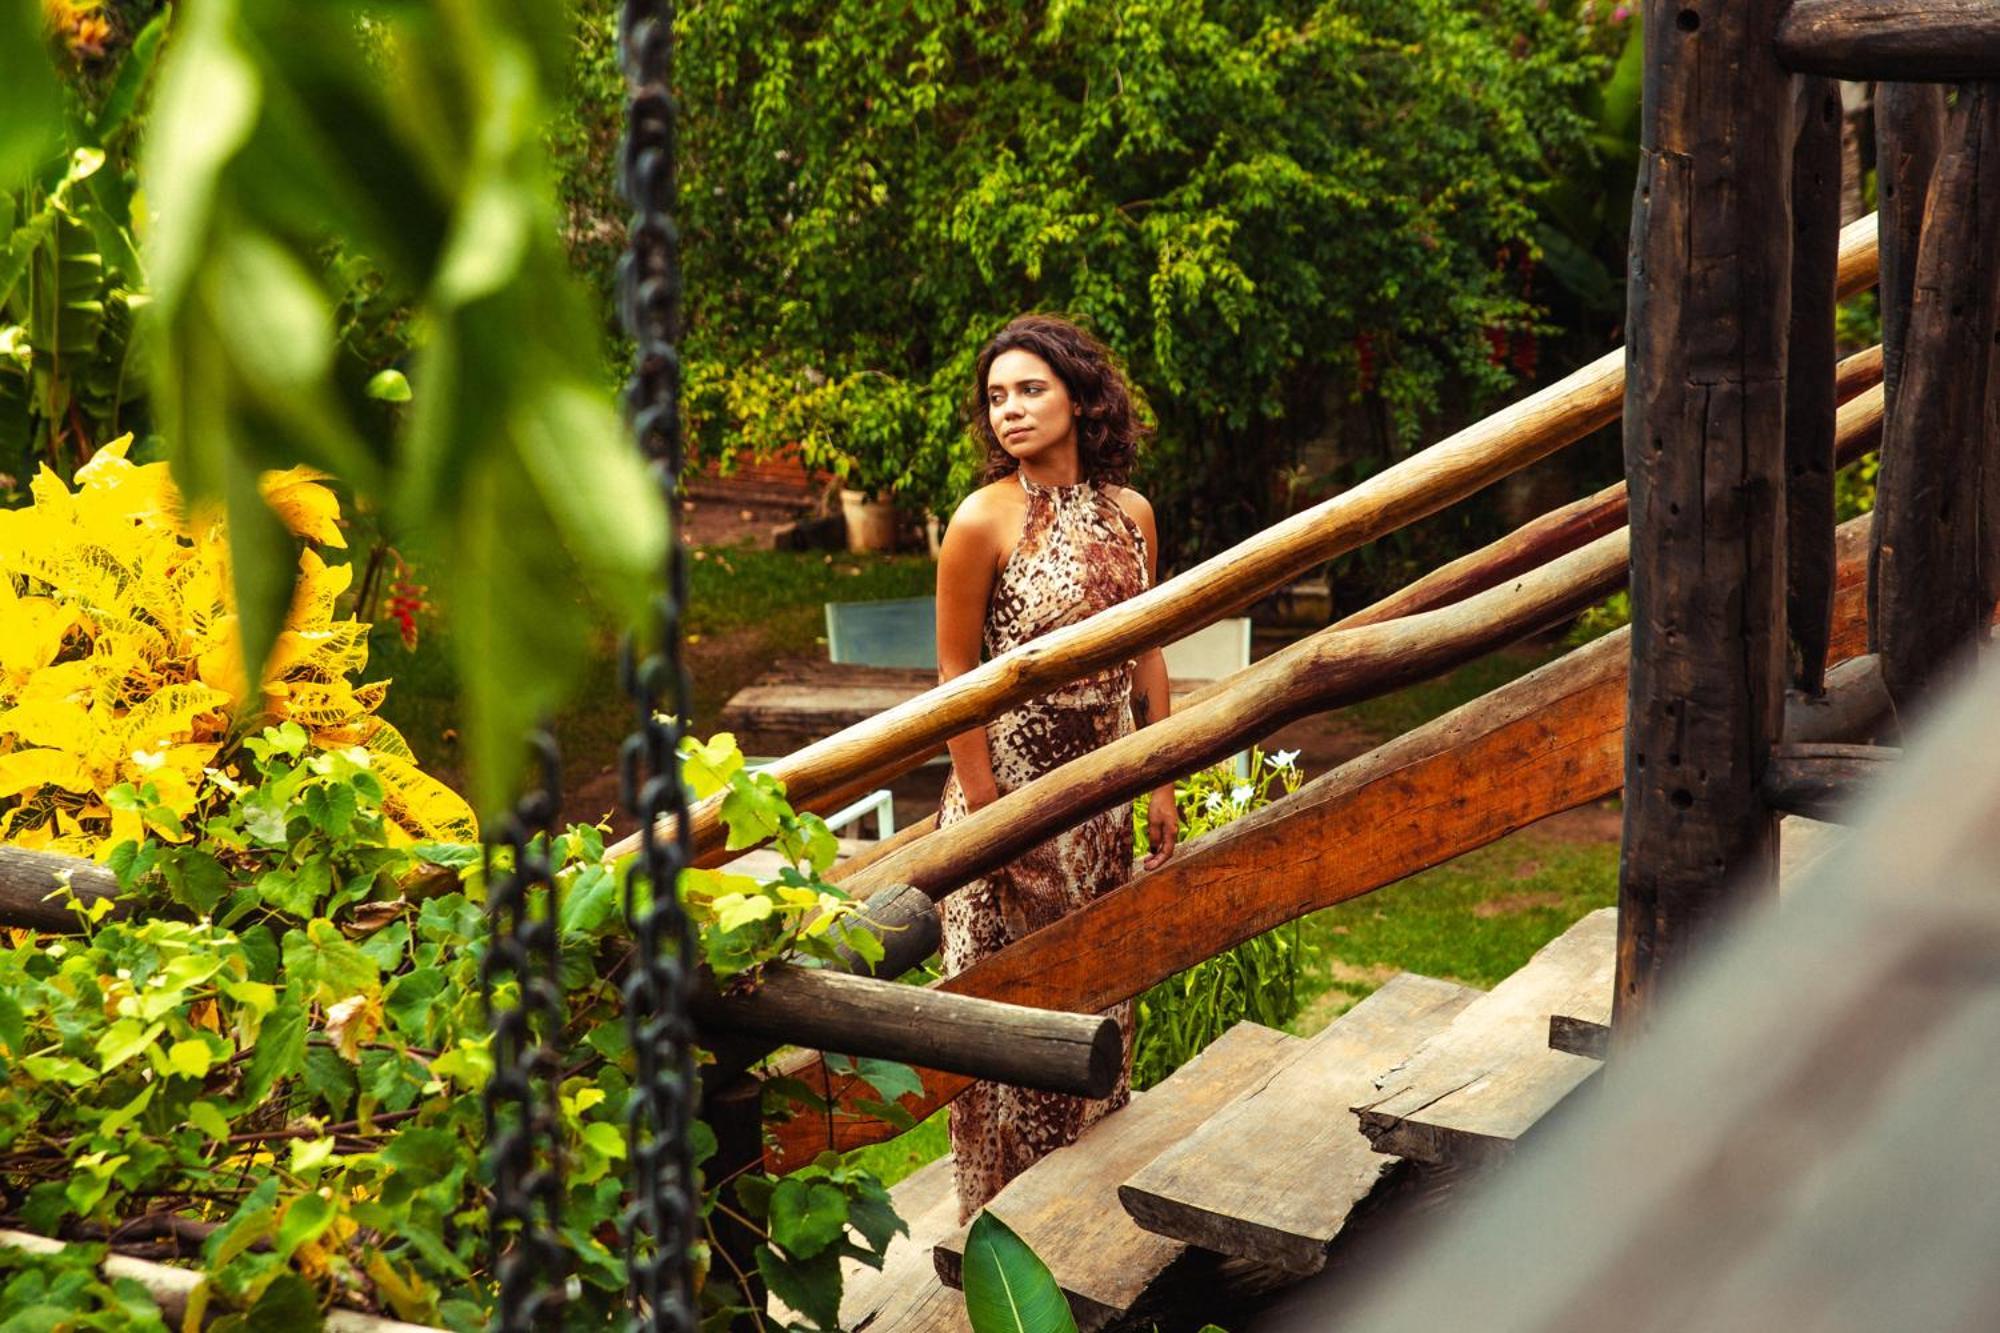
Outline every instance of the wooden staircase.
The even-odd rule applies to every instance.
[[[1202,1264],[1255,1269],[1266,1287],[1319,1271],[1405,1158],[1425,1167],[1479,1167],[1492,1163],[1597,1070],[1596,1062],[1548,1046],[1552,1015],[1594,1025],[1609,1019],[1615,914],[1607,908],[1580,920],[1491,992],[1402,973],[1310,1040],[1242,1023],[1164,1081],[1013,1181],[989,1205],[1047,1261],[1085,1332],[1157,1313],[1159,1291]],[[891,1192],[912,1233],[895,1244],[882,1271],[850,1267],[841,1323],[851,1333],[909,1333],[969,1329],[959,1292],[964,1240],[947,1158],[921,1169]]]

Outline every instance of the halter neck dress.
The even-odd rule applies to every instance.
[[[1016,474],[1026,494],[1027,514],[1021,539],[996,580],[984,619],[983,648],[988,659],[1127,599],[1149,586],[1145,538],[1106,485],[1088,481],[1055,487],[1035,483]],[[1135,840],[1129,808],[1124,803],[1031,849],[1008,866],[947,896],[942,903],[943,958],[946,974],[954,974],[1126,882],[1131,872]],[[950,1136],[962,1222],[1043,1154],[1074,1141],[1085,1127],[1128,1101],[1133,1039],[1132,1005],[1129,1001],[1111,1010],[1124,1035],[1124,1062],[1118,1085],[1110,1097],[1094,1100],[980,1081],[951,1104]],[[1132,661],[1127,661],[1050,692],[995,719],[986,727],[994,777],[1002,795],[1131,731]],[[969,813],[955,773],[944,790],[939,825],[949,826]]]

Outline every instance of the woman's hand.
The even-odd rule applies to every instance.
[[[1173,785],[1167,785],[1154,790],[1149,801],[1147,826],[1149,846],[1152,850],[1143,863],[1146,870],[1156,869],[1171,857],[1175,848],[1178,829],[1178,818]]]

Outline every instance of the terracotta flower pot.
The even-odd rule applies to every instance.
[[[840,493],[843,517],[846,525],[847,547],[852,552],[885,552],[894,549],[896,534],[896,511],[892,500],[873,498],[861,491],[843,488]]]

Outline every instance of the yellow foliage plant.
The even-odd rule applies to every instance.
[[[188,512],[163,463],[133,464],[128,436],[105,446],[77,472],[75,490],[46,468],[33,479],[29,507],[0,513],[0,841],[102,858],[120,842],[142,836],[141,813],[112,805],[106,795],[121,785],[152,786],[161,805],[185,825],[218,793],[208,774],[228,767],[242,735],[289,719],[322,748],[359,752],[385,788],[384,814],[411,840],[472,841],[478,836],[472,814],[462,798],[419,769],[403,736],[376,714],[389,682],[353,683],[367,661],[367,624],[335,614],[335,600],[349,586],[351,566],[326,564],[314,546],[343,547],[336,497],[309,468],[268,473],[260,480],[262,495],[293,533],[306,539],[291,611],[254,695],[245,683],[223,523],[215,513]],[[162,820],[151,831],[172,838],[188,836]]]

